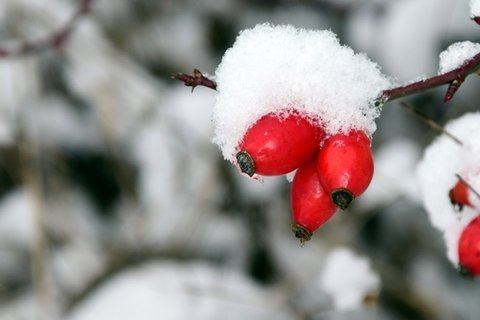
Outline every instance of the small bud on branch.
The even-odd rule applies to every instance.
[[[194,89],[194,88],[198,86],[203,86],[211,89],[216,90],[217,85],[215,81],[203,75],[198,69],[194,69],[192,75],[182,73],[178,73],[172,76],[172,78],[183,82],[185,86],[193,87],[192,88],[192,93]]]

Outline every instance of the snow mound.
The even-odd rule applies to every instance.
[[[439,55],[440,60],[439,63],[439,74],[443,74],[453,70],[461,66],[480,52],[480,44],[467,41],[458,42],[451,45]]]
[[[458,254],[457,249],[459,237],[464,227],[478,214],[480,201],[476,195],[470,192],[469,196],[475,207],[464,207],[462,212],[458,212],[450,202],[449,191],[458,181],[457,174],[477,189],[480,185],[480,135],[476,134],[480,129],[480,112],[467,114],[446,124],[445,129],[463,142],[461,146],[447,136],[443,135],[437,138],[425,151],[424,156],[417,168],[417,177],[422,195],[423,202],[433,226],[443,232],[446,243],[448,257],[454,264],[458,263]]]
[[[355,309],[361,307],[366,297],[370,295],[375,295],[379,292],[380,282],[379,276],[372,270],[369,260],[358,255],[346,248],[337,248],[328,255],[324,270],[320,278],[320,287],[331,296],[336,310],[342,311]]]
[[[290,109],[295,109],[324,127],[327,134],[347,131],[351,129],[361,129],[372,135],[376,128],[374,121],[381,111],[372,104],[380,93],[392,85],[391,80],[381,73],[380,67],[363,54],[355,54],[351,48],[340,44],[335,34],[327,30],[319,31],[300,29],[287,25],[274,26],[269,24],[260,24],[253,28],[242,31],[231,49],[227,50],[216,72],[216,77],[218,93],[213,112],[215,131],[214,142],[218,144],[227,160],[233,161],[236,150],[244,134],[259,118],[269,113],[282,113]]]

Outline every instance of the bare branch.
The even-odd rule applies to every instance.
[[[416,109],[411,105],[406,102],[402,101],[401,105],[409,111],[412,112],[422,119],[427,125],[436,130],[444,134],[450,138],[456,143],[461,146],[463,145],[463,142],[458,138],[452,134],[443,127],[429,117],[429,116],[422,112]]]
[[[468,75],[477,71],[480,66],[480,53],[479,53],[459,67],[449,72],[419,81],[406,85],[397,87],[383,91],[380,99],[381,103],[393,100],[422,91],[442,85],[449,84],[449,87],[443,101],[447,102],[450,100]]]
[[[198,69],[194,69],[192,75],[182,73],[178,73],[172,76],[172,78],[183,82],[185,86],[189,86],[192,87],[192,93],[194,89],[194,88],[198,86],[203,86],[211,89],[216,90],[217,85],[215,81],[203,75]]]
[[[63,27],[42,39],[30,40],[20,42],[10,48],[0,45],[0,58],[4,58],[37,53],[45,51],[52,48],[56,50],[61,51],[65,46],[73,30],[81,17],[88,13],[91,9],[91,5],[94,0],[79,0],[78,6],[75,12]]]

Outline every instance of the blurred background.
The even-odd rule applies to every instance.
[[[422,0],[92,0],[92,9],[79,20],[63,47],[0,58],[0,319],[12,319],[349,319],[478,319],[480,288],[478,279],[463,278],[446,258],[442,236],[430,224],[420,202],[414,169],[424,149],[438,134],[394,101],[385,105],[373,142],[377,169],[370,189],[346,212],[340,212],[302,247],[290,231],[289,183],[283,176],[257,181],[241,176],[232,165],[223,160],[217,147],[211,143],[212,131],[211,112],[216,92],[205,88],[190,89],[170,78],[176,72],[189,73],[194,68],[213,75],[225,50],[232,45],[239,31],[266,22],[316,29],[332,29],[343,43],[365,53],[401,83],[438,73],[438,53],[455,41],[480,41],[480,30],[469,18],[468,1]],[[82,1],[52,0],[1,0],[0,5],[0,45],[6,48],[50,35],[64,26]],[[445,87],[413,95],[406,100],[441,124],[478,108],[480,80],[470,76],[450,104],[442,103]]]

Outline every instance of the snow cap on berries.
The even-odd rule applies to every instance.
[[[356,309],[361,307],[367,296],[376,296],[380,288],[380,281],[379,277],[372,269],[369,260],[356,254],[349,249],[344,247],[333,250],[327,257],[326,263],[319,280],[321,289],[325,291],[332,298],[335,309],[340,311]]]
[[[374,120],[379,114],[379,109],[372,104],[382,91],[392,85],[391,80],[381,73],[379,66],[362,54],[355,54],[351,48],[340,45],[336,35],[329,31],[319,31],[300,29],[287,25],[274,26],[269,24],[262,24],[241,32],[232,48],[228,49],[216,71],[216,77],[218,93],[213,116],[216,130],[214,140],[220,147],[225,158],[232,161],[243,136],[256,121],[268,113],[282,113],[282,111],[294,109],[324,126],[326,133],[331,134],[352,129],[364,130],[368,134],[372,134],[376,128]]]
[[[417,169],[417,176],[421,191],[423,202],[432,224],[442,232],[446,241],[448,258],[454,263],[458,263],[458,240],[463,229],[480,211],[480,199],[469,190],[469,197],[475,208],[466,207],[460,212],[450,203],[449,192],[458,181],[457,173],[476,189],[480,186],[480,133],[480,112],[467,114],[446,124],[445,129],[463,142],[463,146],[458,144],[446,135],[439,136],[425,151],[424,156]]]
[[[480,44],[469,41],[464,41],[462,42],[458,42],[451,45],[439,55],[439,74],[443,74],[453,70],[461,66],[480,52]]]

